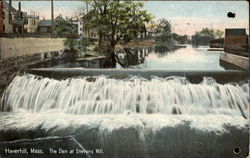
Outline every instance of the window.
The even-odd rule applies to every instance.
[[[2,18],[4,21],[5,17],[5,12],[3,10],[2,14]]]
[[[3,32],[5,32],[5,25],[3,25]]]

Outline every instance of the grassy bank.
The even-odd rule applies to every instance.
[[[153,41],[140,41],[136,42],[122,43],[117,44],[115,48],[116,51],[123,50],[121,49],[128,48],[144,47],[156,46],[155,45],[157,44]],[[97,45],[97,43],[96,41],[93,45],[89,46],[87,51],[85,52],[81,52],[80,55],[81,57],[88,56],[102,56],[104,55],[100,53],[95,51],[94,50]]]
[[[116,50],[119,50],[125,48],[130,48],[143,47],[147,47],[154,46],[157,44],[153,41],[141,41],[137,42],[133,42],[125,43],[121,43],[116,46]]]

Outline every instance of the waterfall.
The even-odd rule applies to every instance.
[[[217,114],[248,117],[247,106],[249,102],[249,88],[248,83],[241,84],[219,84],[213,79],[206,76],[200,84],[191,84],[185,77],[176,77],[160,78],[154,77],[149,80],[137,77],[133,77],[123,80],[113,79],[103,76],[96,77],[94,81],[89,81],[88,77],[72,78],[61,81],[27,74],[22,76],[17,76],[5,91],[2,98],[2,111],[12,111],[25,110],[35,112],[45,112],[55,110],[59,112],[74,114],[128,114],[133,113],[150,114],[155,113],[171,115],[176,114],[198,115]]]
[[[200,84],[192,84],[184,77],[169,77],[165,78],[153,77],[149,79],[134,76],[124,79],[116,79],[105,76],[69,78],[64,80],[56,80],[27,74],[20,76],[16,76],[4,93],[1,101],[0,124],[0,150],[9,147],[9,141],[24,140],[23,146],[27,148],[35,146],[29,142],[40,143],[44,152],[49,151],[49,148],[58,149],[66,146],[70,149],[75,149],[81,147],[88,150],[103,149],[104,153],[101,157],[117,158],[138,157],[175,157],[180,158],[184,157],[219,158],[235,157],[234,148],[238,147],[242,150],[237,156],[246,157],[249,151],[249,127],[247,106],[249,102],[249,83],[242,81],[236,83],[220,84],[210,77],[205,77]],[[74,136],[74,142],[60,140],[51,142],[50,137],[64,138],[70,136]],[[1,142],[8,142],[4,146]]]

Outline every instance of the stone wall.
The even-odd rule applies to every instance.
[[[19,38],[0,38],[0,55],[1,59],[20,56],[29,55],[46,52],[56,51],[64,49],[63,43],[65,39],[65,38]]]
[[[56,52],[51,52],[39,53],[31,55],[29,55],[14,57],[2,59],[0,62],[0,99],[1,97],[3,92],[7,86],[8,86],[15,76],[20,75],[24,73],[24,69],[29,65],[33,64],[50,60],[57,57],[58,55],[58,51],[54,51]],[[0,104],[1,106],[1,102]]]
[[[1,99],[2,94],[5,89],[13,79],[15,76],[23,73],[23,69],[28,65],[48,60],[52,60],[50,59],[55,58],[60,54],[58,52],[64,49],[63,42],[65,39],[60,38],[56,39],[42,38],[0,38],[0,56],[1,54],[0,63],[0,97]]]

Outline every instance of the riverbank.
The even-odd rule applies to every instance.
[[[249,58],[233,54],[222,52],[220,54],[220,60],[223,62],[233,65],[245,70],[249,70]]]
[[[140,41],[138,42],[123,43],[121,43],[116,46],[116,50],[117,48],[118,50],[124,48],[129,48],[144,47],[149,47],[157,45],[154,41]]]

